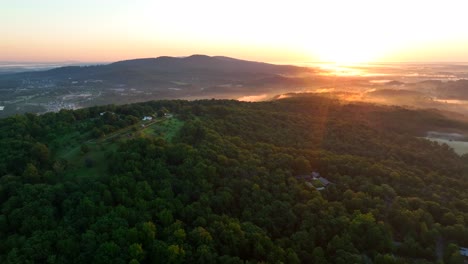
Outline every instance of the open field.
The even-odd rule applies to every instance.
[[[168,118],[170,119],[163,120],[157,124],[153,123],[151,125],[147,125],[142,131],[145,135],[156,136],[161,136],[165,138],[166,140],[171,141],[172,139],[183,125],[182,121],[175,118]]]
[[[65,160],[70,168],[65,176],[72,177],[76,177],[89,179],[95,177],[105,174],[107,169],[106,160],[112,152],[117,151],[117,141],[120,139],[126,139],[131,138],[141,133],[147,136],[163,137],[170,142],[183,125],[183,121],[170,117],[172,118],[159,118],[152,121],[142,121],[137,124],[119,130],[99,139],[92,139],[84,141],[88,135],[81,135],[75,132],[65,135],[57,140],[55,149],[56,157]]]

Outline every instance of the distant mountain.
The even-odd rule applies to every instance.
[[[242,96],[254,94],[277,94],[286,89],[300,89],[312,82],[317,83],[316,79],[308,77],[317,75],[312,68],[299,67],[286,65],[277,65],[259,62],[249,61],[220,56],[193,55],[188,57],[172,57],[164,56],[156,58],[146,58],[120,61],[104,65],[74,66],[61,67],[43,71],[34,71],[0,75],[0,106],[5,106],[4,110],[0,111],[0,117],[23,112],[44,112],[57,111],[64,108],[78,108],[86,106],[109,104],[120,104],[145,101],[155,99],[184,98],[188,99],[211,98],[238,98]]]
[[[0,74],[11,74],[25,72],[40,71],[44,71],[60,67],[68,66],[73,65],[86,65],[86,63],[80,62],[71,61],[57,62],[16,62],[0,61]]]
[[[276,65],[266,63],[249,61],[220,56],[216,56],[212,57],[204,55],[192,55],[192,56],[182,58],[162,56],[164,57],[144,59],[139,59],[116,62],[109,65],[111,67],[137,67],[141,70],[152,70],[176,72],[199,70],[203,70],[219,72],[240,72],[245,73],[249,72],[262,73],[272,73],[276,74],[281,73],[292,73],[306,69],[294,66]]]
[[[245,80],[274,75],[279,74],[293,74],[307,72],[312,72],[311,68],[307,68],[285,65],[277,65],[236,59],[227,57],[217,56],[212,57],[204,55],[194,55],[187,57],[172,57],[164,56],[156,58],[148,58],[120,61],[106,65],[86,66],[69,66],[38,72],[27,72],[16,74],[17,77],[28,78],[77,79],[75,80],[92,79],[101,79],[105,81],[131,83],[136,80],[140,83],[143,80],[156,81],[173,81],[174,78],[186,78],[202,80],[212,80],[214,75],[218,78],[225,79],[233,78]]]

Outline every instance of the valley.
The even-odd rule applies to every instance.
[[[180,58],[163,57],[122,61],[109,64],[81,66],[69,66],[42,71],[0,74],[0,117],[27,112],[37,113],[56,112],[62,109],[76,109],[96,105],[133,103],[149,100],[172,99],[211,99],[269,100],[280,94],[301,92],[319,93],[350,101],[358,101],[421,108],[434,108],[464,114],[468,113],[467,89],[468,85],[465,79],[468,74],[468,66],[461,64],[393,64],[353,65],[339,68],[329,64],[298,64],[302,66],[278,65],[241,60],[219,56],[194,55]]]

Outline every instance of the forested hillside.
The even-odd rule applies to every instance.
[[[269,102],[248,103],[230,100],[158,101],[119,106],[104,106],[40,115],[27,114],[0,119],[0,263],[323,263],[464,263],[458,247],[468,245],[468,155],[458,156],[448,147],[419,138],[428,130],[468,132],[468,124],[448,119],[436,111],[340,102],[329,98],[303,95]],[[297,176],[317,172],[330,183],[322,188]],[[146,116],[152,120],[141,121]]]

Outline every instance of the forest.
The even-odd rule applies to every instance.
[[[451,148],[421,138],[428,131],[452,131],[468,134],[468,123],[450,118],[436,110],[419,110],[373,104],[344,102],[329,97],[302,94],[264,102],[241,102],[233,100],[164,100],[125,105],[107,105],[40,115],[26,114],[0,118],[0,263],[347,263],[372,263],[381,264],[404,263],[464,263],[459,248],[468,245],[468,155],[457,155]],[[318,173],[332,183],[319,191],[297,175]]]

